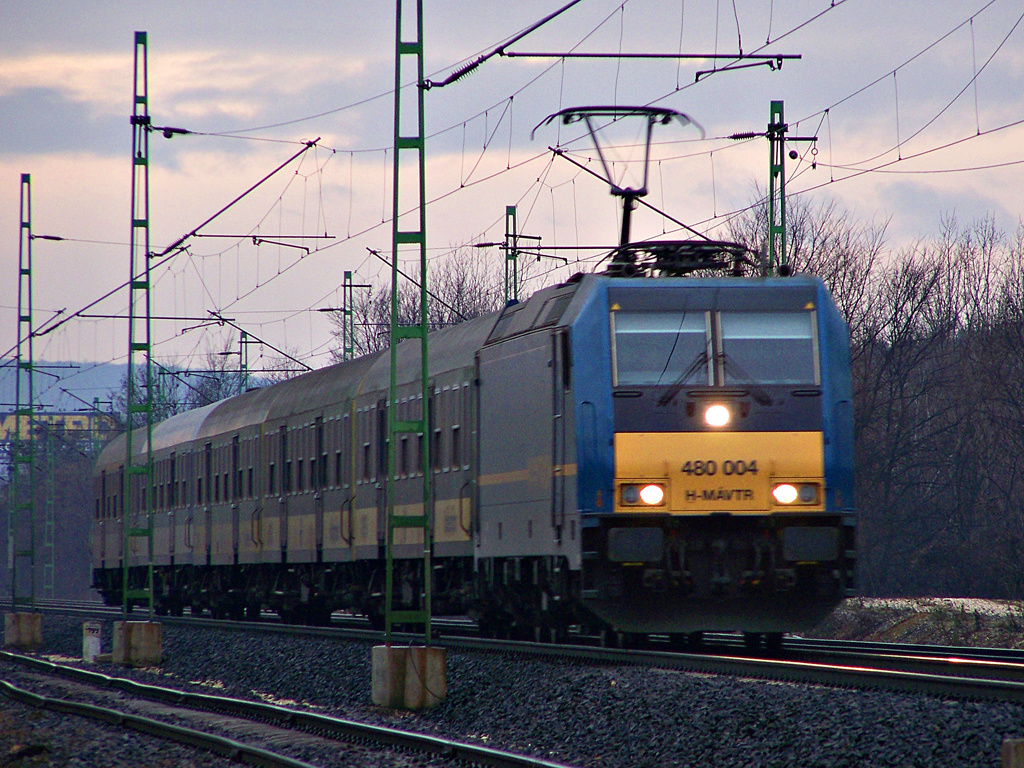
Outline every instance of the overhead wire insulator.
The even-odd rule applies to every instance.
[[[429,79],[424,79],[420,85],[425,91],[435,87],[442,87],[458,81],[466,77],[481,64],[489,58],[489,55],[479,57],[475,60],[457,69],[453,72],[444,80],[439,82],[435,82]]]

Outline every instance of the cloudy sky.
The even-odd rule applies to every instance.
[[[656,129],[647,200],[680,221],[709,233],[751,202],[754,186],[767,180],[767,141],[731,142],[733,132],[765,130],[771,99],[783,99],[791,134],[819,136],[814,158],[807,144],[793,145],[802,156],[788,165],[789,191],[813,201],[833,198],[862,221],[886,222],[892,248],[938,234],[946,216],[968,221],[987,216],[1012,233],[1024,208],[1024,27],[1020,2],[944,0],[584,0],[508,49],[521,52],[750,53],[801,55],[775,70],[760,66],[695,78],[712,60],[492,57],[466,79],[426,93],[428,236],[431,258],[440,263],[466,244],[503,239],[505,205],[518,205],[520,231],[553,246],[615,244],[619,213],[605,183],[548,150],[559,145],[594,170],[593,149],[576,126],[537,125],[559,109],[576,106],[653,104],[689,114],[704,130],[675,123]],[[394,13],[393,4],[319,1],[199,3],[5,0],[0,18],[0,255],[10,280],[0,280],[0,352],[15,344],[20,173],[32,174],[33,233],[67,239],[33,241],[36,325],[63,308],[69,314],[124,284],[128,277],[133,32],[148,31],[149,109],[154,124],[189,129],[193,135],[150,138],[152,244],[157,251],[193,229],[316,138],[318,143],[199,233],[235,237],[199,237],[154,272],[154,314],[190,318],[218,311],[255,335],[317,366],[325,362],[332,339],[323,307],[339,305],[344,270],[355,270],[358,282],[377,282],[387,268],[366,249],[390,250]],[[461,63],[492,49],[563,5],[567,0],[453,2],[426,0],[424,41],[427,76],[440,81]],[[37,340],[36,358],[108,361],[126,358],[126,322],[84,316]],[[222,346],[231,329],[160,319],[153,328],[158,360],[185,365]],[[635,185],[637,131],[625,122],[606,132],[617,182]],[[634,238],[685,236],[676,225],[643,208],[634,216]],[[121,289],[88,313],[124,314],[128,293]],[[588,267],[544,261],[534,271],[550,280]],[[252,236],[310,248],[253,243]],[[574,261],[595,253],[558,251]]]

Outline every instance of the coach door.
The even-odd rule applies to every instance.
[[[212,504],[216,501],[211,497],[214,479],[212,443],[205,443],[205,472],[207,492],[203,515],[203,544],[202,549],[204,556],[203,565],[210,565],[211,561],[212,533]]]
[[[280,429],[279,448],[280,484],[278,497],[279,511],[279,543],[281,550],[281,562],[287,562],[288,536],[288,497],[292,489],[292,464],[288,449],[288,434],[286,425],[282,424]]]
[[[552,402],[552,482],[551,505],[551,525],[554,530],[556,542],[561,543],[566,515],[566,474],[571,471],[567,465],[566,425],[568,420],[566,412],[567,394],[571,381],[571,361],[569,353],[568,331],[564,329],[552,334],[552,382],[551,386]]]
[[[325,451],[324,423],[322,417],[316,417],[314,425],[314,444],[312,454],[310,458],[310,485],[313,491],[314,516],[315,520],[315,554],[317,562],[322,562],[323,558],[324,524],[324,496],[327,474],[327,455]]]
[[[347,412],[344,416],[342,422],[342,449],[340,455],[335,456],[340,466],[335,471],[341,473],[341,487],[344,493],[344,498],[342,505],[341,535],[344,546],[353,547],[353,541],[356,490],[356,442],[354,433],[356,420],[354,402],[350,401]]]
[[[169,480],[167,488],[167,514],[168,520],[167,543],[167,550],[170,565],[175,565],[176,545],[176,532],[180,524],[179,518],[181,513],[178,508],[183,500],[179,498],[177,483],[177,453],[171,452],[169,462]]]
[[[378,547],[386,547],[387,525],[388,452],[388,436],[387,401],[382,399],[377,401],[376,412],[376,462],[375,466],[377,510],[377,529]]]
[[[240,501],[243,495],[243,478],[241,466],[241,451],[240,436],[236,434],[233,438],[232,443],[230,489],[231,487],[231,540],[233,564],[238,566],[239,560],[240,534]],[[229,490],[225,486],[225,496]]]

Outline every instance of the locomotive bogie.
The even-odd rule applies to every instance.
[[[790,631],[806,629],[819,622],[852,587],[853,528],[836,517],[816,515],[803,518],[768,518],[745,515],[685,518],[645,515],[588,529],[585,539],[589,568],[585,569],[584,594],[588,607],[618,630],[667,634],[707,630]]]

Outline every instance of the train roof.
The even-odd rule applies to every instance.
[[[154,425],[152,448],[154,452],[227,433],[233,433],[264,422],[290,419],[357,396],[362,392],[387,389],[390,378],[390,355],[386,349],[354,360],[331,365],[287,380],[179,414]],[[500,313],[496,312],[432,332],[429,338],[429,368],[431,376],[473,366],[476,352],[484,343]],[[417,380],[419,351],[415,340],[405,340],[398,347],[399,369],[401,373],[398,384],[405,385]],[[125,463],[126,435],[115,437],[105,448],[97,461],[98,466],[115,466]],[[133,453],[140,456],[145,448],[144,429],[137,428],[133,436]]]
[[[429,337],[429,370],[431,376],[472,367],[478,350],[487,345],[553,326],[571,324],[584,305],[589,294],[599,286],[606,286],[612,294],[621,289],[632,291],[645,285],[688,292],[698,289],[713,296],[724,294],[749,296],[742,304],[768,309],[785,294],[826,291],[819,278],[803,275],[784,278],[626,278],[582,273],[565,283],[539,290],[522,302],[508,305],[502,310],[432,332]],[[153,452],[239,430],[265,422],[290,419],[355,397],[364,392],[385,390],[390,384],[390,355],[386,349],[351,361],[336,364],[171,417],[153,427]],[[398,347],[399,387],[419,380],[418,345],[415,340],[404,340]],[[126,438],[122,434],[110,442],[97,461],[100,466],[120,465],[124,462]],[[143,430],[136,430],[132,449],[139,455],[145,448]]]

